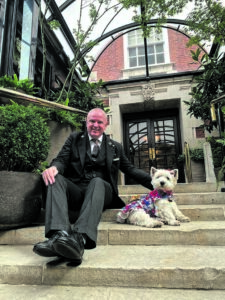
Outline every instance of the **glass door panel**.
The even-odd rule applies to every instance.
[[[180,153],[180,144],[178,134],[177,121],[176,116],[168,117],[163,117],[132,119],[125,119],[125,148],[126,154],[131,162],[137,167],[149,173],[152,166],[157,168],[168,169],[180,168],[177,159]],[[125,184],[137,184],[131,179],[125,176]],[[184,172],[182,167],[179,173],[180,173],[180,182],[184,182]]]

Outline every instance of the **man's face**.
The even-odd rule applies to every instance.
[[[99,110],[94,110],[89,113],[87,117],[87,129],[88,133],[92,138],[97,139],[102,135],[105,130],[107,126],[107,119],[103,111]]]

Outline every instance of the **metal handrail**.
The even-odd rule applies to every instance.
[[[190,150],[189,145],[186,141],[184,144],[184,150],[185,162],[186,174],[188,183],[192,182],[192,174],[191,165]]]

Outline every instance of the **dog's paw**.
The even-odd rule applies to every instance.
[[[169,220],[168,223],[168,225],[175,226],[180,226],[180,221],[176,220]]]
[[[154,222],[152,227],[155,228],[157,228],[158,226],[158,228],[163,226],[164,225],[163,222],[157,220],[153,220],[153,222]]]
[[[183,216],[183,217],[178,219],[179,221],[183,223],[188,222],[190,222],[191,221],[189,217]]]

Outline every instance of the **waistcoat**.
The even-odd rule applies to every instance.
[[[89,140],[88,142],[86,154],[85,159],[85,165],[83,173],[82,180],[83,182],[87,182],[91,180],[92,178],[99,177],[105,180],[107,180],[106,171],[106,143],[104,138],[101,145],[100,151],[96,159],[94,159],[91,155],[90,144]]]

